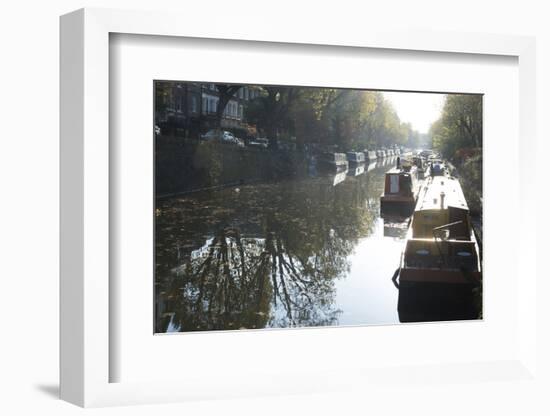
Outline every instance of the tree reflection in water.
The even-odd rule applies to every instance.
[[[238,190],[231,189],[163,201],[158,204],[156,258],[156,332],[275,327],[291,327],[337,325],[340,311],[334,307],[335,280],[344,278],[349,270],[349,258],[358,240],[372,233],[378,209],[373,197],[378,191],[365,174],[333,187],[330,178],[317,178],[273,184],[247,185]]]

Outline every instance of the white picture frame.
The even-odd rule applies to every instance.
[[[529,175],[530,158],[536,146],[535,117],[535,42],[533,38],[504,35],[470,34],[465,33],[387,32],[365,29],[358,38],[354,33],[327,34],[321,30],[304,32],[290,28],[282,32],[267,24],[262,30],[245,35],[233,34],[230,28],[218,27],[211,30],[201,27],[200,22],[187,19],[185,25],[181,24],[183,17],[176,14],[98,9],[82,9],[61,17],[61,300],[60,311],[61,327],[60,352],[61,398],[83,407],[190,400],[200,398],[249,396],[267,394],[316,392],[346,388],[351,382],[365,386],[388,382],[397,377],[406,379],[407,370],[392,368],[367,368],[331,370],[327,382],[320,382],[317,374],[294,374],[290,383],[286,374],[272,374],[264,380],[231,385],[231,378],[221,373],[219,382],[214,383],[206,377],[183,380],[177,382],[111,383],[109,374],[110,362],[116,359],[109,347],[110,272],[109,243],[109,192],[110,186],[109,127],[109,36],[113,33],[250,41],[279,42],[283,44],[328,45],[338,47],[377,48],[393,50],[426,51],[441,53],[503,55],[517,58],[519,69],[519,135],[523,146],[518,146],[520,213],[526,213],[534,201],[536,184]],[[419,365],[409,383],[439,375],[443,378],[479,382],[472,374],[482,371],[487,378],[522,381],[536,376],[536,305],[534,301],[537,275],[535,251],[519,246],[518,261],[522,263],[524,283],[517,294],[518,316],[517,353],[505,360],[461,364]],[[535,229],[526,226],[529,216],[522,214],[518,231],[521,241],[536,241]],[[229,387],[222,393],[219,387],[226,383]]]

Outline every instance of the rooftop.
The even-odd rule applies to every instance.
[[[443,194],[443,208],[453,207],[467,210],[468,208],[464,195],[459,182],[456,178],[448,176],[436,176],[438,177],[428,178],[426,184],[422,189],[419,198],[416,210],[426,210],[441,209],[442,192]]]

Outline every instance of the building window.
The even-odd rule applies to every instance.
[[[229,109],[230,109],[229,113],[232,118],[236,118],[237,116],[237,104],[235,101],[231,101],[229,104]]]
[[[197,112],[197,98],[196,96],[192,96],[192,112],[195,113]]]
[[[211,96],[203,94],[202,98],[203,100],[202,108],[202,112],[206,114],[211,114],[216,112],[217,107],[219,99],[216,97]]]
[[[243,105],[240,105],[239,108],[239,118],[242,119],[243,117]]]

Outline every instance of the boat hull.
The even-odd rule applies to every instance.
[[[468,271],[441,269],[403,268],[402,266],[400,274],[400,282],[408,282],[420,284],[425,283],[452,284],[471,284],[478,285],[481,280],[481,272],[477,271]]]
[[[471,320],[480,319],[481,313],[480,289],[478,285],[471,283],[449,283],[427,282],[404,281],[400,279],[398,301],[398,313],[400,322],[423,322],[438,321]]]
[[[381,214],[382,218],[393,216],[409,217],[414,211],[416,200],[416,196],[383,195],[380,199],[380,206]]]
[[[347,153],[347,159],[350,166],[356,166],[360,164],[364,164],[366,159],[364,153],[362,152],[351,152]]]

